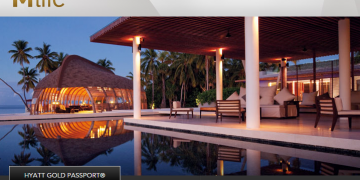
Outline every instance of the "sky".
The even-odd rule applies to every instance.
[[[103,28],[119,17],[0,17],[0,77],[13,87],[16,91],[22,94],[21,86],[16,84],[23,77],[17,73],[21,68],[20,64],[14,63],[9,52],[7,51],[15,49],[12,45],[14,41],[20,40],[24,40],[28,41],[28,46],[33,49],[29,54],[35,56],[39,54],[34,47],[42,47],[44,42],[51,45],[51,51],[62,52],[72,55],[78,55],[95,62],[101,59],[106,58],[112,62],[115,69],[115,74],[126,77],[132,70],[132,51],[131,47],[90,42],[90,36]],[[22,103],[19,97],[14,94],[9,87],[0,82],[0,105],[21,105]],[[34,69],[40,59],[30,59],[30,64],[24,65]],[[319,60],[337,59],[337,56],[320,57]],[[312,62],[311,58],[300,62],[301,63]],[[29,100],[32,95],[32,90],[26,95]],[[39,78],[43,78],[45,73],[40,73]]]
[[[0,77],[8,83],[17,91],[22,93],[21,86],[16,84],[23,77],[17,73],[21,68],[20,64],[14,63],[8,50],[16,49],[12,45],[14,41],[20,40],[24,40],[28,41],[28,46],[33,49],[30,53],[33,57],[39,54],[34,47],[42,47],[44,42],[51,45],[50,47],[51,51],[68,53],[70,55],[75,54],[95,62],[104,58],[111,60],[115,69],[115,74],[122,76],[127,76],[132,69],[132,54],[131,47],[97,43],[90,42],[90,36],[118,18],[118,17],[34,17],[0,17]],[[0,105],[18,105],[22,104],[20,98],[15,96],[13,92],[7,86],[0,82]],[[40,59],[30,59],[30,64],[24,65],[34,69]],[[43,78],[45,73],[40,73],[39,78]],[[30,98],[32,92],[29,92],[27,97]]]

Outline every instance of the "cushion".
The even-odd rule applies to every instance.
[[[181,108],[181,104],[180,101],[173,101],[173,109],[177,108]]]
[[[340,98],[334,98],[335,103],[337,111],[342,111],[343,109],[343,107],[342,102]]]
[[[247,106],[246,105],[246,99],[241,98],[246,94],[246,88],[240,87],[239,97],[242,108],[243,107]]]
[[[359,115],[360,117],[360,110],[345,110],[343,111],[339,111],[338,114],[341,115]]]
[[[276,92],[276,86],[272,86],[270,87],[260,87],[260,93],[259,91],[260,97],[259,95],[260,101],[260,105],[272,105],[274,100],[274,96]],[[244,107],[246,106],[246,88],[240,87],[240,93],[239,98],[241,102],[241,106]]]
[[[317,95],[317,91],[309,93],[303,93],[302,100],[301,104],[304,105],[311,105],[315,104],[315,99]]]
[[[243,96],[242,97],[246,102],[246,95],[245,95]],[[259,98],[261,99],[263,97],[260,96]]]
[[[280,105],[284,105],[284,101],[289,101],[294,99],[295,97],[295,95],[291,94],[287,88],[283,88],[274,98]]]
[[[226,100],[239,100],[239,96],[237,92],[235,91],[234,93],[229,96]]]
[[[260,105],[273,105],[274,103],[274,97],[276,93],[276,86],[272,86],[268,87],[260,87]]]

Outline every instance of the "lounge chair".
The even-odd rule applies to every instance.
[[[349,129],[351,129],[352,117],[360,117],[360,110],[343,110],[342,102],[340,98],[336,98],[322,99],[317,98],[316,101],[317,110],[317,114],[315,124],[314,128],[315,127],[316,128],[320,119],[320,116],[324,115],[328,115],[333,117],[331,128],[331,131],[333,131],[336,124],[338,118],[341,117],[348,117]]]
[[[191,111],[192,117],[193,119],[193,108],[181,108],[181,104],[180,101],[174,101],[170,108],[170,114],[169,119],[171,118],[172,114],[172,112],[175,112],[175,116],[174,116],[176,119],[177,112],[187,112],[187,119],[189,119],[189,114]]]
[[[242,112],[243,112],[246,110],[241,108],[240,100],[217,100],[216,103],[216,123],[218,120],[219,115],[222,121],[223,112],[225,114],[235,114],[239,116],[240,124],[241,122]]]

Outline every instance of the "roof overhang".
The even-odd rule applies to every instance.
[[[132,39],[135,35],[143,37],[145,41],[141,43],[143,48],[172,51],[214,56],[216,48],[223,48],[225,58],[245,59],[244,22],[244,17],[121,17],[91,36],[90,41],[94,42],[127,46],[132,46]],[[315,49],[317,57],[338,54],[338,20],[343,17],[259,17],[260,61],[267,62],[279,62],[281,58],[286,57],[290,60],[296,60],[309,58],[313,57],[313,50]],[[350,17],[351,31],[351,46],[353,50],[358,50],[360,46],[360,18],[356,17]],[[231,35],[230,39],[225,37],[229,29]],[[307,51],[303,51],[305,46]]]

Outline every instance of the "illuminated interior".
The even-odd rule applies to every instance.
[[[133,106],[132,97],[133,94],[132,89],[125,89],[102,87],[92,87],[76,87],[62,88],[59,90],[56,88],[48,88],[37,90],[39,92],[35,92],[33,98],[35,101],[32,105],[32,114],[62,113],[96,113],[110,111],[115,110],[128,109],[132,109]],[[142,108],[146,108],[146,95],[143,91],[141,95],[142,104]]]

